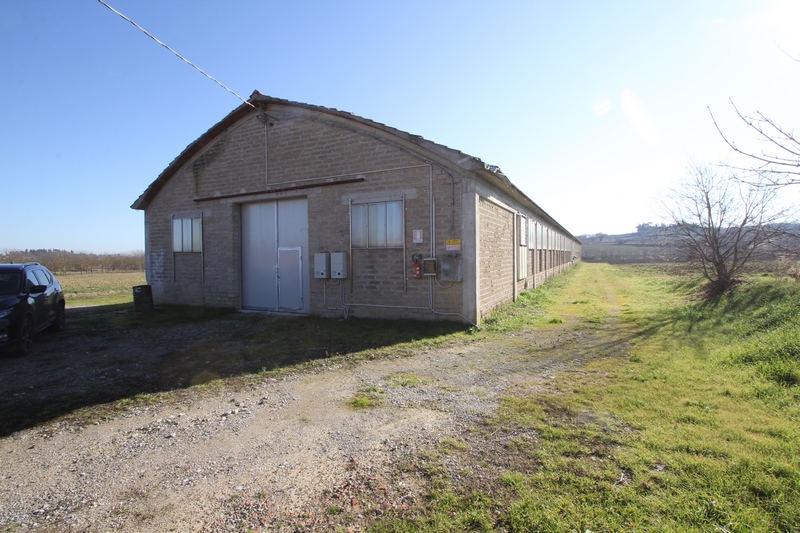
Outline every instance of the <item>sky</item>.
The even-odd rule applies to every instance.
[[[347,111],[467,153],[501,169],[521,190],[574,235],[632,233],[640,223],[663,221],[659,199],[678,183],[689,163],[737,162],[715,128],[709,109],[726,134],[744,146],[759,146],[735,114],[732,102],[746,115],[761,112],[787,128],[800,127],[800,3],[795,0],[541,1],[406,0],[401,2],[366,0],[105,0],[110,4],[245,99],[256,89],[265,95]],[[98,253],[124,253],[144,250],[144,216],[129,206],[186,146],[242,103],[96,0],[0,0],[0,251],[49,248]],[[788,201],[796,203],[798,191],[792,190]]]

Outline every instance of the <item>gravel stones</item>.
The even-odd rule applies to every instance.
[[[357,532],[384,513],[409,509],[424,488],[422,453],[457,435],[474,422],[494,411],[499,395],[520,383],[531,384],[567,364],[561,355],[525,354],[519,346],[547,348],[557,337],[537,336],[430,349],[416,356],[376,360],[352,366],[320,364],[309,371],[281,379],[265,379],[238,393],[207,397],[187,389],[175,400],[131,409],[114,418],[85,426],[76,423],[56,422],[18,432],[0,440],[0,454],[4,465],[0,480],[0,531],[125,531],[148,532],[179,531],[299,531],[328,530],[343,525]],[[381,391],[382,402],[376,407],[355,410],[348,405],[354,394],[367,389]],[[108,340],[102,351],[114,354],[114,342]],[[402,384],[392,376],[414,376]]]

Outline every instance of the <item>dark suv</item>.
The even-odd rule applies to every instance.
[[[28,355],[33,349],[32,335],[49,327],[56,332],[65,328],[65,301],[60,283],[47,268],[37,263],[12,264],[0,264],[0,349],[13,346],[22,355]]]

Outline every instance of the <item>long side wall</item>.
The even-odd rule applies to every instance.
[[[489,201],[484,198],[480,198],[478,211],[480,232],[479,233],[479,270],[481,275],[479,285],[480,289],[479,306],[481,319],[501,304],[510,301],[514,298],[515,285],[514,280],[514,212]]]
[[[543,284],[547,279],[564,271],[580,259],[580,243],[550,226],[509,198],[496,196],[486,188],[479,187],[478,225],[479,255],[478,261],[480,272],[478,295],[478,320],[482,321],[501,305],[514,300],[522,292]]]
[[[517,254],[526,254],[527,262],[525,288],[537,287],[545,282],[549,278],[562,272],[577,262],[581,260],[581,245],[551,228],[537,219],[529,218],[527,223],[532,226],[529,232],[529,238],[526,245],[518,247]]]

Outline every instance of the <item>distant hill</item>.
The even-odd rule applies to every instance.
[[[638,225],[635,233],[611,235],[601,233],[577,236],[582,243],[582,260],[589,262],[603,262],[615,264],[636,263],[653,263],[684,262],[689,258],[675,246],[671,237],[674,227],[669,225],[645,223]],[[776,259],[780,253],[776,251],[760,258],[766,260]],[[800,234],[800,225],[796,224],[790,226],[795,234]]]
[[[628,263],[648,263],[675,262],[685,260],[670,243],[669,233],[670,227],[666,225],[654,225],[649,223],[637,226],[637,232],[625,234],[611,235],[601,233],[590,235],[582,235],[578,236],[582,243],[582,260],[589,262],[604,262],[617,264]]]

